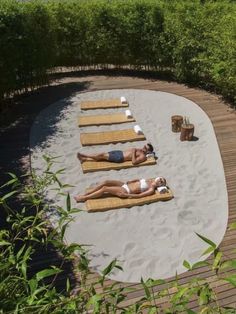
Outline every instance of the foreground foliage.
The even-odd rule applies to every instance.
[[[187,261],[183,263],[186,269],[192,270],[203,266],[215,273],[209,282],[199,278],[194,278],[188,283],[181,285],[177,275],[175,280],[170,283],[160,280],[149,279],[145,281],[141,279],[140,285],[133,285],[128,288],[123,287],[118,282],[110,286],[106,285],[106,277],[115,269],[123,270],[116,260],[112,261],[103,271],[100,277],[94,281],[89,280],[90,270],[86,247],[77,243],[67,244],[64,236],[68,225],[75,213],[79,215],[79,210],[71,207],[70,196],[63,191],[70,186],[60,183],[58,176],[63,170],[54,173],[51,169],[54,159],[44,156],[48,166],[46,170],[40,177],[33,174],[27,177],[29,184],[22,184],[14,174],[10,173],[10,179],[0,190],[8,188],[8,193],[2,193],[0,200],[1,210],[6,213],[8,228],[0,230],[0,313],[121,313],[125,314],[138,313],[187,313],[191,314],[198,313],[235,313],[235,309],[220,307],[214,290],[216,279],[235,287],[236,287],[236,259],[226,259],[213,242],[200,235],[197,235],[209,246],[203,254],[208,254],[212,251],[212,258],[208,261],[202,261],[192,265]],[[55,248],[64,261],[78,261],[74,265],[74,271],[80,280],[78,290],[74,287],[68,273],[62,268],[63,264],[59,265],[52,261],[49,267],[36,271],[34,255],[38,250],[43,248],[46,252],[51,245]],[[51,185],[58,184],[58,192],[61,196],[66,198],[66,207],[62,208],[45,202],[45,194]],[[141,296],[134,305],[126,306],[127,294],[138,292]],[[45,214],[52,212],[57,216],[57,222],[52,229]],[[59,291],[56,284],[60,275],[67,279],[65,284]],[[193,299],[199,306],[199,311],[190,310]],[[18,198],[18,210],[8,204]],[[232,224],[229,228],[236,229],[236,224]]]
[[[48,69],[60,66],[79,66],[83,69],[100,67],[107,68],[109,64],[119,68],[146,69],[167,73],[173,78],[181,82],[186,82],[213,89],[234,102],[236,91],[236,64],[235,60],[236,42],[236,1],[222,0],[215,1],[159,0],[93,0],[87,1],[65,0],[36,0],[32,1],[0,0],[0,102],[15,93],[46,84],[48,83]]]

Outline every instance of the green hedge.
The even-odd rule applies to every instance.
[[[51,14],[46,6],[39,3],[18,3],[14,1],[1,1],[0,4],[0,99],[10,95],[16,91],[42,85],[47,82],[47,77],[46,72],[47,68],[51,67],[54,61],[54,57],[55,35],[53,32],[54,28],[52,21]]]
[[[59,0],[20,2],[12,0],[1,0],[0,5],[0,101],[16,92],[43,85],[48,81],[47,70],[57,66],[104,66],[111,64],[120,67],[128,65],[137,69],[143,68],[157,71],[164,71],[172,75],[177,81],[192,83],[208,88],[214,89],[229,99],[235,100],[236,82],[236,64],[235,60],[236,42],[236,5],[234,1],[222,0],[215,1],[159,0],[93,0],[89,1]]]

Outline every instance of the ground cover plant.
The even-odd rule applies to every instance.
[[[103,271],[100,277],[93,281],[87,279],[90,272],[87,254],[89,248],[77,243],[67,244],[64,237],[66,229],[74,214],[80,211],[71,207],[70,195],[65,192],[69,185],[61,183],[58,178],[63,169],[53,173],[52,168],[55,158],[44,156],[47,166],[44,173],[40,176],[33,173],[22,178],[18,178],[11,172],[9,181],[1,187],[1,191],[7,188],[8,192],[1,193],[0,202],[2,211],[6,212],[8,227],[0,231],[0,313],[122,313],[126,314],[137,313],[187,313],[191,314],[198,313],[235,313],[235,309],[220,306],[211,283],[201,278],[195,278],[187,284],[180,285],[177,274],[175,280],[170,283],[160,279],[141,280],[141,284],[126,288],[118,283],[110,285],[105,284],[106,277],[115,268],[122,269],[117,260],[112,261]],[[192,265],[187,261],[182,262],[188,271],[204,265],[214,271],[215,277],[236,287],[236,260],[226,258],[213,242],[200,235],[197,235],[210,246],[203,254],[212,253],[212,258]],[[69,273],[63,273],[67,281],[59,290],[56,284],[59,275],[65,271],[62,266],[57,264],[52,260],[49,266],[38,271],[33,265],[34,254],[41,246],[47,251],[50,246],[54,247],[65,261],[75,261],[75,255],[79,256],[74,267],[79,283],[76,290]],[[65,209],[45,201],[45,194],[48,189],[55,188],[55,182],[59,194],[67,199]],[[127,292],[134,292],[143,289],[142,296],[134,305],[125,306]],[[52,212],[57,216],[57,224],[52,228],[46,214]],[[195,298],[199,305],[199,312],[191,310],[190,305]],[[20,207],[16,209],[13,201],[16,198],[20,199]],[[229,228],[236,229],[236,224],[232,223]],[[26,178],[29,184],[24,184]]]
[[[175,80],[209,88],[220,93],[231,101],[235,101],[236,71],[235,53],[236,49],[236,1],[222,0],[213,1],[161,0],[115,0],[111,1],[105,0],[76,1],[72,0],[41,0],[29,1],[1,0],[0,5],[0,104],[5,99],[17,93],[41,86],[49,82],[49,70],[59,67],[73,66],[81,69],[106,68],[110,67],[151,70],[157,73],[165,73]]]

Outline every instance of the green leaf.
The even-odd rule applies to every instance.
[[[4,241],[0,241],[0,246],[7,246],[11,245],[11,243],[3,240]]]
[[[0,199],[1,203],[2,202],[9,198],[19,192],[17,191],[13,191],[11,192],[10,192],[6,194],[2,197]]]
[[[103,276],[105,276],[109,274],[114,268],[118,268],[118,269],[122,270],[122,267],[118,265],[117,266],[117,261],[116,259],[112,261],[102,272]]]
[[[61,217],[61,215],[66,216],[68,215],[67,211],[63,209],[65,208],[58,206],[56,208],[58,212],[60,215]]]
[[[66,231],[67,227],[69,223],[69,222],[65,223],[61,228],[61,239],[65,238],[64,237],[64,235]]]
[[[200,267],[209,266],[209,263],[206,261],[198,261],[200,262],[196,262],[196,263],[192,265],[192,269],[194,269]]]
[[[76,301],[72,302],[74,301],[70,300],[70,304],[69,302],[66,306],[66,310],[65,308],[64,313],[69,313],[67,314],[72,313],[78,313],[78,306]],[[62,311],[61,313],[63,313]]]
[[[31,278],[28,282],[30,287],[30,291],[32,295],[33,294],[37,288],[38,284],[37,280],[32,278],[32,280]]]
[[[3,263],[5,264],[1,264],[0,262],[0,271],[2,271],[6,269],[11,267],[12,265],[12,263],[6,262]]]
[[[69,193],[67,194],[66,205],[67,211],[70,212],[71,208],[71,203],[70,194]]]
[[[144,289],[145,293],[147,299],[150,300],[151,298],[151,294],[147,286],[143,280],[143,278],[141,278],[141,283]]]
[[[208,303],[210,299],[211,293],[211,292],[208,287],[208,285],[206,285],[201,289],[199,297],[199,305],[203,305]]]
[[[202,291],[201,292],[199,298],[199,305],[203,305],[207,303],[208,301],[207,295],[206,294],[204,290]]]
[[[63,189],[75,187],[74,185],[67,184],[63,184],[62,187]]]
[[[126,295],[122,294],[118,294],[118,296],[116,298],[116,304],[118,304],[123,301],[126,297]]]
[[[222,252],[218,252],[214,260],[213,267],[213,269],[217,268],[221,260],[223,253]]]
[[[226,278],[224,278],[224,280],[230,283],[235,287],[236,287],[236,274],[234,274]]]
[[[81,212],[85,211],[77,208],[73,208],[70,210],[70,214],[78,213]]]
[[[21,269],[24,279],[27,279],[26,273],[27,269],[27,265],[26,262],[23,262],[21,265]]]
[[[63,174],[66,170],[66,168],[62,168],[58,170],[57,170],[55,174],[57,175],[58,174]]]
[[[217,247],[216,244],[207,238],[197,233],[196,233],[198,237],[199,237],[205,242],[211,246],[211,247],[215,249]]]
[[[23,252],[26,246],[27,245],[23,245],[19,251],[18,252],[16,256],[16,259],[19,260],[21,255],[22,255]]]
[[[38,282],[39,281],[47,277],[60,273],[62,270],[59,269],[55,267],[55,268],[50,269],[46,269],[41,271],[36,274],[36,278]]]
[[[186,292],[189,290],[189,287],[185,287],[183,288],[179,288],[178,292],[174,294],[174,297],[173,295],[172,300],[177,301],[175,300],[180,300],[185,293]]]
[[[23,261],[26,262],[29,258],[31,254],[32,250],[32,248],[30,245],[25,252],[23,257]]]
[[[66,285],[66,292],[68,293],[70,290],[70,282],[69,278],[67,278]]]
[[[214,248],[210,246],[211,247],[209,247],[200,255],[203,256],[212,252],[215,250]]]
[[[15,186],[19,185],[19,182],[17,177],[14,178],[8,181],[3,185],[0,187],[0,189],[4,188],[4,187],[12,185],[13,187],[17,187]]]
[[[157,313],[157,309],[154,305],[152,308],[148,310],[148,314],[156,314]]]
[[[152,287],[158,285],[164,284],[166,281],[161,279],[154,280],[151,278],[149,278],[146,282],[145,284],[149,287]]]
[[[88,308],[92,305],[94,308],[94,312],[92,313],[98,313],[99,309],[99,306],[102,300],[102,296],[100,294],[96,294],[92,296],[89,300],[87,304],[87,308]]]
[[[56,175],[54,175],[54,180],[56,181],[60,188],[62,188],[62,184],[60,180],[58,179]]]
[[[226,261],[222,262],[221,269],[230,268],[236,268],[236,260],[228,260],[230,261]]]
[[[188,263],[190,262],[188,262],[185,260],[184,259],[183,266],[189,270],[191,270],[191,265]]]
[[[229,230],[235,230],[236,228],[236,222],[229,224]]]

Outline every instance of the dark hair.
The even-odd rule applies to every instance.
[[[148,151],[151,152],[153,152],[154,149],[152,145],[153,144],[147,143],[148,148],[149,147]]]

